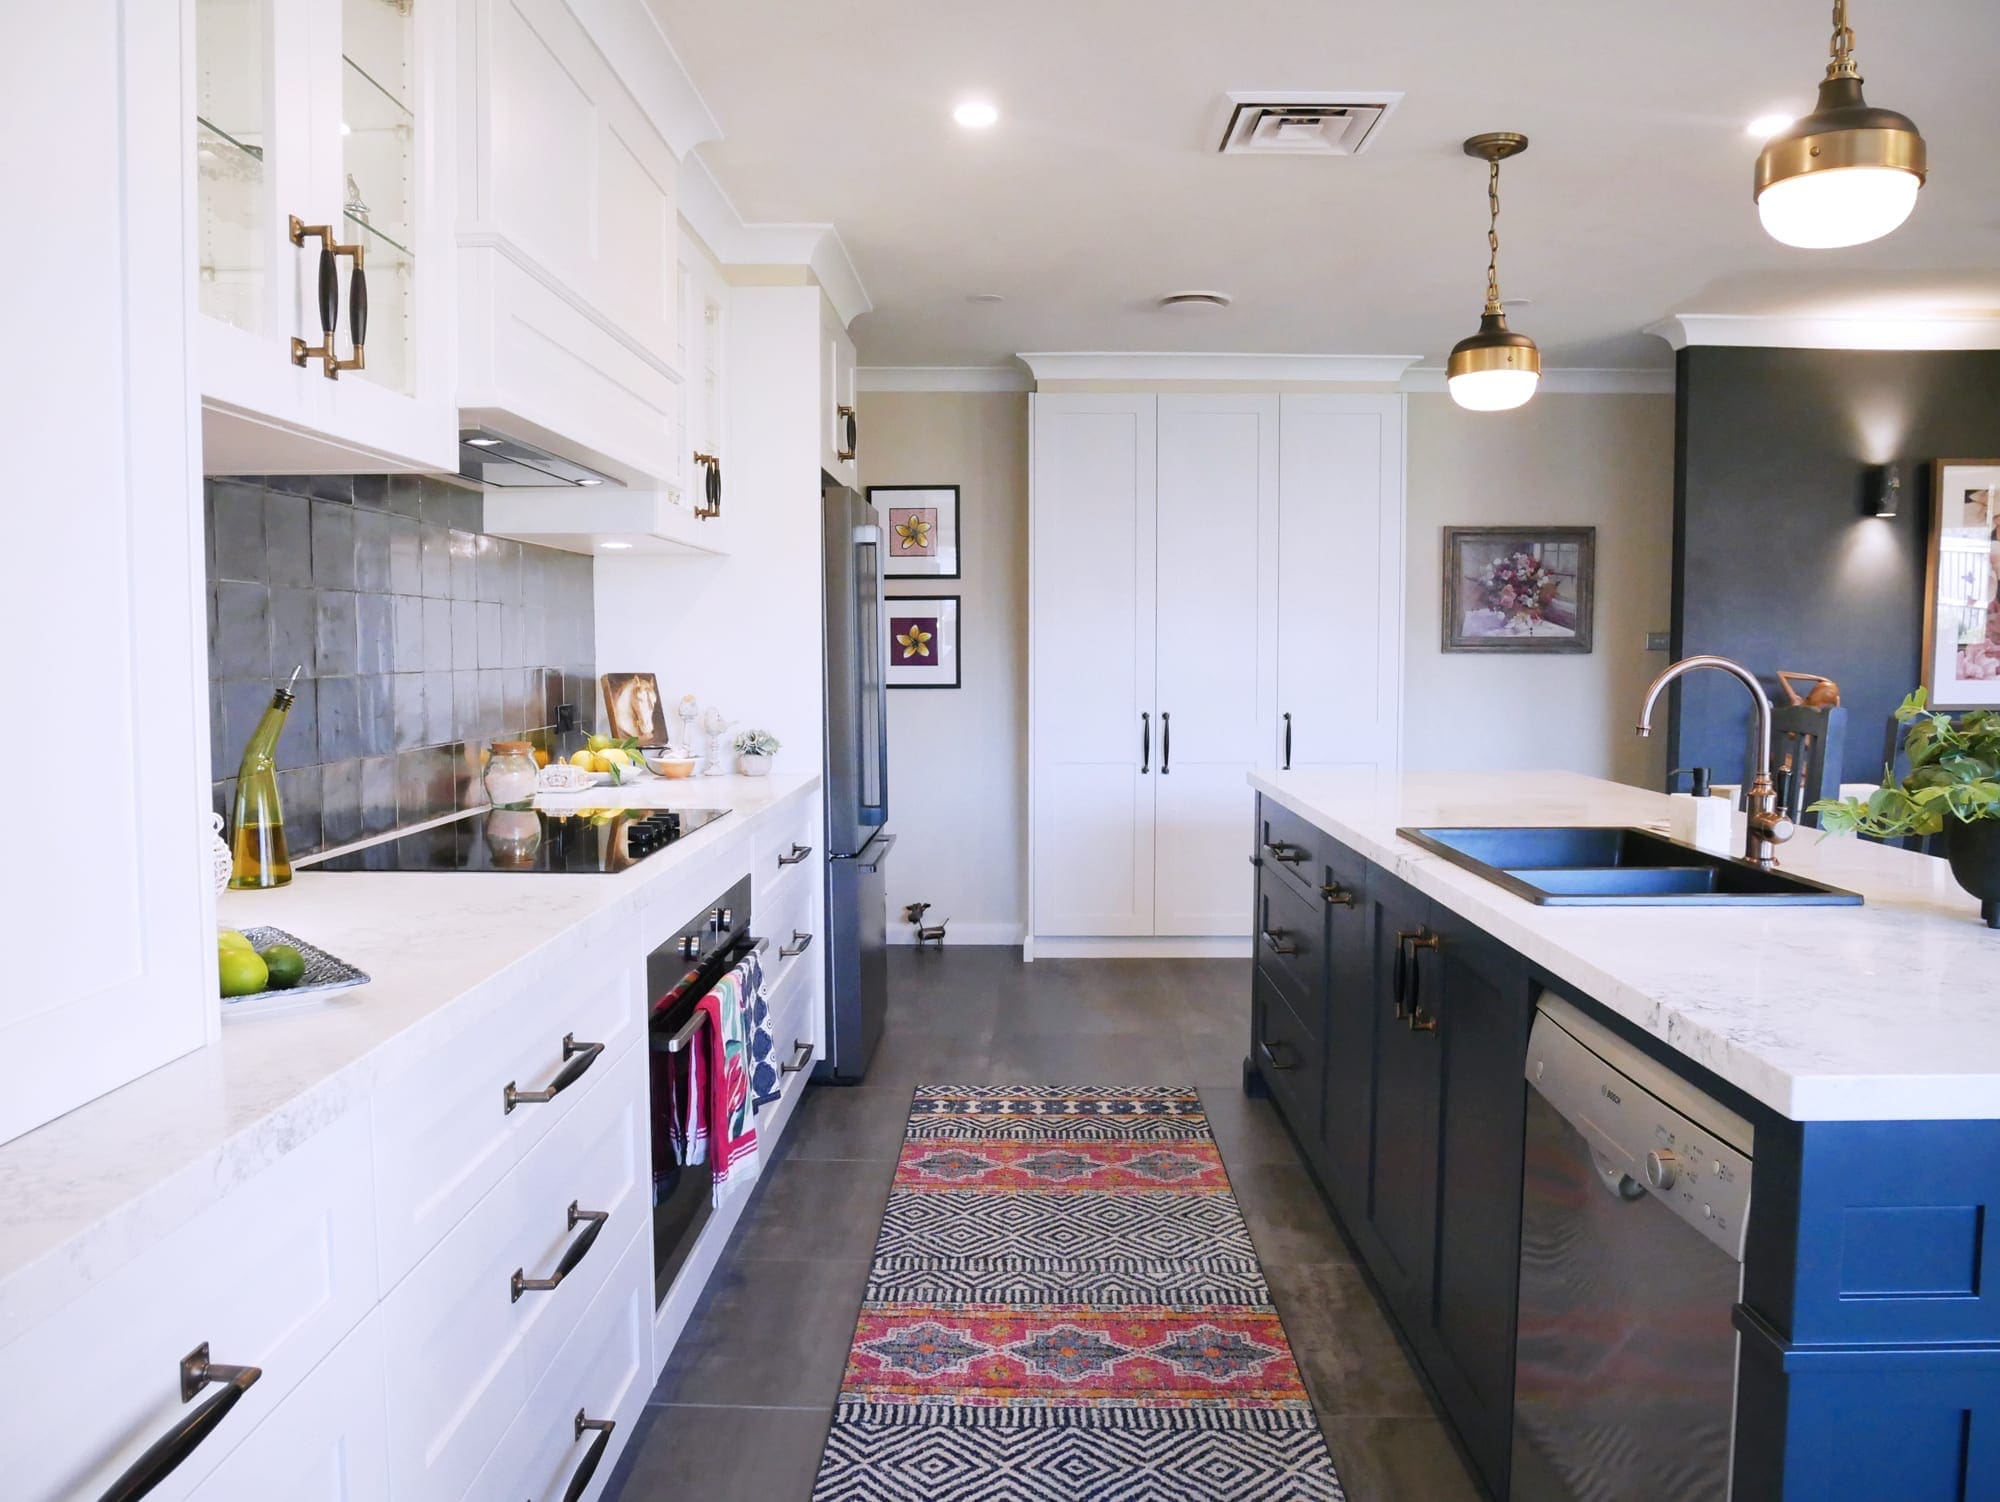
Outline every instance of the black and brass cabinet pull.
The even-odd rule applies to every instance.
[[[302,368],[311,358],[320,360],[323,373],[328,379],[337,379],[341,370],[365,368],[365,345],[368,310],[365,270],[365,247],[362,243],[339,244],[330,225],[307,225],[295,215],[288,218],[291,244],[302,249],[309,238],[320,239],[317,280],[317,303],[322,336],[320,344],[310,345],[295,335],[290,342],[291,363]],[[348,295],[353,356],[340,359],[335,344],[340,299],[337,257],[343,255],[353,258]]]
[[[1356,899],[1352,890],[1337,883],[1329,883],[1321,887],[1323,900],[1330,906],[1354,907]]]
[[[1290,770],[1292,761],[1292,716],[1290,712],[1286,712],[1282,715],[1283,727],[1283,770]]]
[[[211,1362],[206,1341],[180,1361],[181,1401],[188,1404],[206,1386],[219,1383],[224,1386],[154,1443],[103,1493],[100,1502],[133,1502],[153,1491],[210,1436],[240,1399],[263,1376],[259,1367],[223,1365]]]
[[[1282,956],[1295,956],[1298,952],[1298,947],[1285,929],[1266,929],[1261,932],[1261,940],[1273,953]]]
[[[693,462],[705,469],[702,485],[703,501],[693,509],[693,515],[700,519],[712,519],[720,516],[722,508],[722,487],[719,456],[697,452],[693,456]]]
[[[503,1090],[503,1114],[510,1114],[518,1105],[548,1103],[583,1076],[603,1051],[604,1045],[598,1042],[578,1043],[570,1033],[562,1038],[562,1057],[565,1063],[546,1088],[524,1091],[517,1088],[516,1082],[510,1081]]]
[[[842,438],[837,457],[840,461],[852,461],[856,458],[858,433],[856,415],[856,409],[842,404],[837,410]]]
[[[582,1261],[594,1244],[608,1219],[608,1211],[580,1211],[577,1201],[571,1201],[567,1211],[567,1228],[573,1230],[581,1223],[588,1227],[565,1251],[553,1274],[546,1278],[526,1278],[524,1268],[516,1268],[510,1280],[511,1302],[517,1302],[526,1291],[544,1292],[556,1290]]]
[[[578,1502],[588,1489],[616,1426],[615,1420],[587,1418],[585,1410],[579,1409],[574,1420],[574,1438],[580,1441],[586,1432],[594,1432],[594,1437],[583,1460],[564,1493],[564,1502]]]

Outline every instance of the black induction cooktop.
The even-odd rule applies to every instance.
[[[449,821],[326,859],[304,869],[335,872],[466,872],[570,874],[615,874],[729,813],[727,809],[616,809],[555,811],[486,809],[469,812]]]

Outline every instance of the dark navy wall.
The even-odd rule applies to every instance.
[[[1843,780],[1877,781],[1890,713],[1919,679],[1932,460],[2000,457],[2000,352],[1833,351],[1702,347],[1679,354],[1673,622],[1674,656],[1710,651],[1738,659],[1765,677],[1776,698],[1775,672],[1782,669],[1821,673],[1840,681],[1849,710]],[[1745,692],[1714,674],[1688,679],[1669,724],[1670,766],[1709,765],[1724,782],[1741,776],[1749,711]],[[1893,459],[1904,467],[1903,504],[1895,520],[1876,519],[1863,507],[1872,468]]]

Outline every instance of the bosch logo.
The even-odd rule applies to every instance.
[[[1622,1105],[1622,1101],[1619,1095],[1607,1087],[1600,1085],[1600,1092],[1607,1099],[1613,1103]]]

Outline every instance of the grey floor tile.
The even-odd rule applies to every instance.
[[[765,1166],[752,1208],[729,1245],[729,1259],[867,1258],[872,1255],[894,1172],[893,1158],[873,1161],[833,1161],[802,1158],[786,1153],[777,1163]]]
[[[1327,1418],[1321,1423],[1348,1502],[1481,1502],[1481,1493],[1467,1472],[1441,1422],[1434,1418]]]
[[[830,1406],[811,1409],[672,1405],[648,1410],[648,1422],[635,1436],[604,1495],[608,1502],[676,1502],[697,1497],[706,1502],[805,1502],[811,1492],[830,1419]]]
[[[1267,1265],[1349,1260],[1347,1249],[1316,1186],[1307,1170],[1295,1161],[1291,1163],[1249,1163],[1240,1168],[1230,1165],[1229,1178],[1260,1258]]]
[[[1431,1402],[1358,1268],[1344,1261],[1304,1264],[1265,1264],[1265,1276],[1314,1403],[1322,1417],[1435,1417]]]
[[[1051,1032],[998,1036],[992,1046],[989,1065],[993,1083],[1040,1083],[1062,1085],[1169,1085],[1189,1083],[1189,1062],[1176,1027],[1150,1031],[1101,1033]]]
[[[650,1402],[829,1407],[837,1395],[853,1336],[869,1265],[867,1258],[782,1261],[738,1258],[732,1245],[675,1348]]]
[[[1182,1027],[1181,1036],[1191,1072],[1190,1082],[1204,1088],[1228,1088],[1232,1083],[1240,1088],[1243,1061],[1249,1047],[1249,1025],[1247,1016],[1240,1024],[1205,1024]]]
[[[1203,1086],[1200,1093],[1206,1114],[1227,1168],[1233,1173],[1239,1168],[1262,1163],[1296,1164],[1300,1156],[1291,1136],[1270,1099],[1245,1097],[1238,1082],[1225,1085]]]
[[[911,1102],[911,1090],[864,1084],[850,1087],[817,1085],[810,1088],[787,1132],[784,1146],[788,1158],[804,1160],[857,1160],[894,1161],[899,1157]]]

